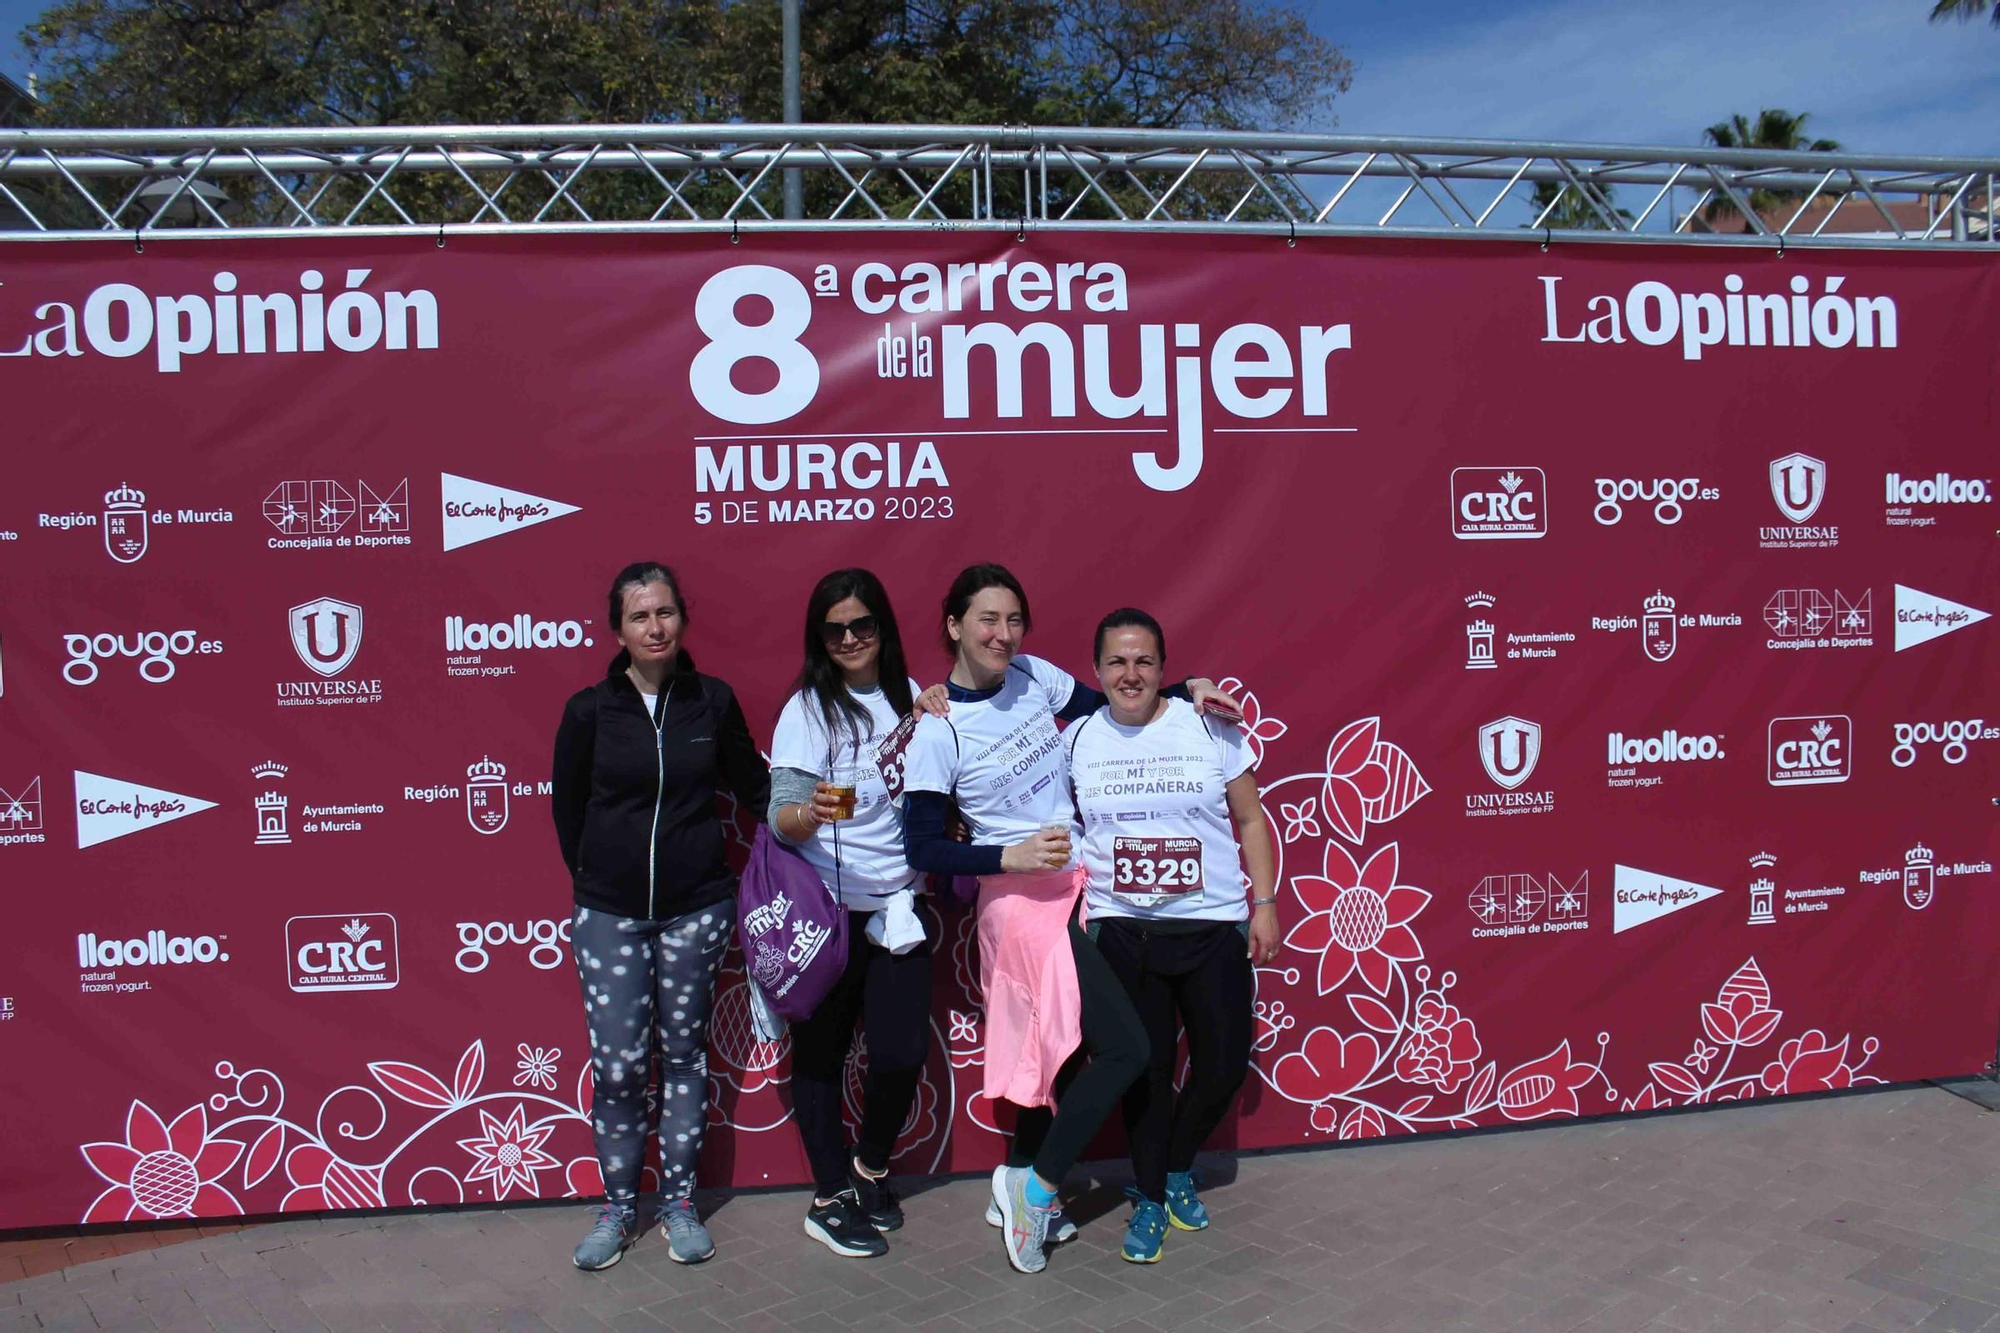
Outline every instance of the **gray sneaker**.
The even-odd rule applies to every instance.
[[[1011,1266],[1022,1273],[1034,1273],[1044,1270],[1047,1262],[1044,1248],[1050,1208],[1037,1208],[1027,1201],[1024,1188],[1032,1168],[1010,1168],[1003,1165],[994,1169],[991,1187],[992,1197],[1001,1214],[1003,1243]]]
[[[691,1264],[702,1262],[714,1256],[715,1248],[710,1232],[701,1221],[690,1198],[662,1200],[658,1220],[662,1234],[670,1243],[670,1256],[676,1263]]]
[[[1050,1211],[1047,1224],[1047,1240],[1054,1244],[1063,1244],[1074,1240],[1079,1233],[1076,1224],[1067,1217],[1059,1200]],[[1003,1219],[996,1201],[989,1197],[985,1217],[987,1225],[998,1228],[1003,1226]]]
[[[633,1245],[638,1232],[638,1215],[634,1206],[606,1202],[598,1211],[593,1227],[573,1253],[573,1262],[578,1268],[590,1271],[602,1270],[614,1265],[622,1258],[623,1251]]]

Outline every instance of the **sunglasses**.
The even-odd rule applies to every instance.
[[[829,620],[821,623],[819,629],[823,640],[830,646],[840,644],[850,633],[858,643],[867,643],[875,640],[879,632],[879,623],[874,615],[865,615],[851,621],[843,622]]]

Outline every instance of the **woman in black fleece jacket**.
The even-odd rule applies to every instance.
[[[660,1223],[674,1261],[693,1264],[712,1256],[715,1248],[690,1199],[706,1121],[708,1027],[714,984],[735,917],[736,876],[727,866],[715,800],[724,786],[758,820],[768,805],[769,776],[730,686],[697,671],[679,644],[687,616],[676,578],[667,567],[647,561],[620,570],[610,590],[608,616],[623,646],[601,681],[569,698],[555,740],[552,813],[575,895],[571,941],[583,990],[593,1061],[593,1130],[607,1201],[572,1258],[580,1269],[614,1265],[638,1235],[637,1192],[650,1127],[645,1095],[659,1033]]]

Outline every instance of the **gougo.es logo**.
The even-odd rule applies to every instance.
[[[525,922],[456,923],[461,946],[455,957],[456,967],[465,973],[483,972],[492,961],[490,951],[508,946],[527,946],[527,961],[538,970],[551,970],[563,964],[571,934],[571,922],[567,919],[546,918]]]
[[[201,639],[196,631],[185,629],[177,631],[145,631],[132,633],[64,634],[64,647],[69,659],[62,668],[64,679],[75,686],[89,686],[101,676],[99,662],[118,658],[137,659],[139,677],[150,683],[163,683],[173,678],[177,670],[176,658],[197,654],[219,654],[224,650],[221,640]]]

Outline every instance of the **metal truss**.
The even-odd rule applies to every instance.
[[[616,232],[811,229],[1102,229],[1280,234],[1657,241],[1749,246],[1993,247],[1999,159],[1324,135],[970,126],[712,125],[578,125],[216,130],[0,130],[0,224],[7,239],[295,235],[308,230],[447,235],[540,229]],[[782,182],[796,170],[803,187],[804,217],[782,219]]]

